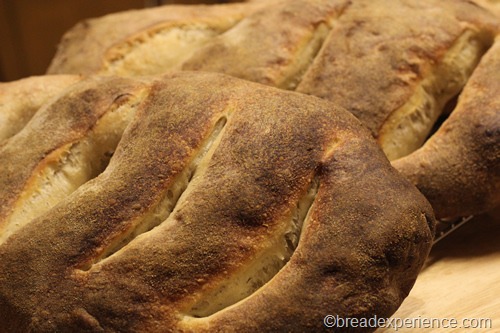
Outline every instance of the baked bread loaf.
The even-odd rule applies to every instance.
[[[371,136],[351,114],[319,98],[285,91],[218,74],[182,72],[158,78],[91,78],[70,86],[55,100],[43,106],[20,132],[0,144],[0,332],[299,332],[324,330],[323,317],[328,314],[350,317],[390,316],[407,295],[430,248],[435,220],[430,206],[418,190],[393,169]],[[357,328],[352,332],[369,332],[375,328]]]
[[[227,22],[225,11],[238,10],[239,16],[218,30],[191,15],[187,19],[186,11],[204,13],[206,7],[183,6],[119,13],[87,21],[77,26],[66,34],[47,73],[92,73],[130,75],[153,74],[175,69],[214,71],[281,88],[318,96],[333,101],[351,112],[369,128],[390,160],[406,157],[423,145],[441,115],[453,110],[453,103],[467,83],[477,66],[482,67],[481,59],[493,44],[500,30],[499,18],[471,2],[456,0],[425,0],[416,2],[408,0],[289,0],[218,6],[210,15],[214,22]],[[457,170],[465,169],[462,179],[474,186],[453,189],[453,194],[463,198],[460,205],[453,205],[446,192],[457,182],[434,181],[419,189],[431,199],[438,217],[452,217],[481,212],[500,204],[495,193],[500,192],[500,183],[492,181],[498,168],[483,168],[480,178],[472,171],[478,168],[459,156],[453,156]],[[450,154],[464,148],[449,150],[448,146],[425,150],[425,159],[438,161],[450,158]],[[407,162],[402,172],[414,181],[413,174],[432,171]],[[148,27],[146,13],[163,13],[168,10],[170,16],[161,23],[155,18]],[[461,122],[468,134],[476,130],[466,117],[457,117],[456,121]],[[474,160],[489,159],[486,146],[470,153],[477,156]],[[455,143],[473,149],[477,144],[467,143],[466,137]],[[142,21],[140,28],[129,30],[129,21]],[[483,203],[465,204],[471,196]],[[199,39],[188,37],[197,34],[210,37]],[[434,179],[441,177],[440,173],[425,175]],[[489,71],[498,82],[500,73]],[[495,112],[492,117],[498,122],[499,113]],[[498,95],[492,94],[490,98],[498,100]],[[438,130],[443,137],[446,131]],[[455,177],[455,172],[445,178]],[[475,109],[469,112],[481,113]]]

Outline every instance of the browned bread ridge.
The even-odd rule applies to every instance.
[[[55,75],[53,76],[42,76],[26,78],[12,82],[0,82],[0,142],[5,139],[13,135],[23,128],[37,110],[51,98],[53,98],[62,90],[73,83],[77,82],[81,78],[76,75]]]
[[[462,207],[461,212],[465,215],[487,210],[500,204],[500,80],[498,75],[500,71],[500,43],[496,43],[484,57],[461,94],[455,110],[443,124],[440,130],[427,141],[424,146],[412,154],[393,162],[394,166],[408,178],[424,193],[435,209],[442,216],[452,216],[457,213],[454,207]]]
[[[0,157],[0,332],[301,332],[326,330],[322,319],[328,314],[350,317],[391,316],[409,292],[429,250],[435,221],[430,205],[420,193],[392,167],[369,134],[352,115],[322,99],[268,87],[219,74],[181,72],[158,78],[128,79],[113,77],[87,79],[70,86],[56,99],[43,106],[20,132],[1,143]],[[369,332],[375,328],[358,328],[351,332]]]
[[[108,73],[124,75],[142,75],[181,69],[219,72],[288,90],[293,90],[331,100],[352,113],[368,127],[390,160],[396,160],[410,154],[422,146],[440,117],[453,110],[453,102],[463,89],[467,90],[468,81],[474,71],[488,71],[481,59],[492,46],[500,30],[499,19],[473,2],[458,0],[293,0],[277,1],[218,6],[210,13],[212,22],[226,22],[223,29],[215,29],[200,18],[206,7],[180,6],[115,14],[82,23],[66,34],[49,69],[48,73]],[[496,180],[498,160],[486,168],[473,165],[472,161],[492,159],[484,155],[488,148],[468,141],[470,135],[465,135],[453,144],[463,146],[450,150],[448,145],[424,150],[419,155],[435,162],[452,159],[456,170],[463,169],[461,179],[474,186],[454,187],[457,183],[443,181],[456,176],[457,172],[429,174],[445,165],[423,168],[408,162],[401,171],[414,181],[416,172],[428,178],[444,180],[428,182],[420,188],[431,200],[439,217],[453,217],[482,212],[500,204],[498,196],[500,185]],[[162,23],[157,18],[146,25],[148,13],[163,13],[169,9],[170,16]],[[471,133],[476,130],[466,117],[456,116],[454,122],[461,122],[464,132]],[[229,10],[238,12],[238,17],[230,21],[223,19]],[[488,119],[493,127],[498,122],[499,112],[494,112]],[[128,22],[143,19],[140,27],[129,29]],[[495,82],[500,80],[500,72],[488,70]],[[491,104],[498,100],[499,94],[490,94]],[[471,109],[477,119],[481,118],[481,110]],[[447,136],[444,130],[438,129],[438,136]],[[184,18],[188,11],[193,14],[189,20]],[[461,150],[461,154],[451,157],[452,153]],[[498,140],[498,126],[493,135]],[[479,167],[482,175],[474,174]],[[470,196],[476,198],[467,205]],[[206,36],[200,39],[188,36]]]

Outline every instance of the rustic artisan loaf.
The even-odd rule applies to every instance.
[[[350,317],[390,316],[407,295],[430,248],[435,221],[430,206],[417,189],[395,171],[368,133],[351,114],[321,99],[259,85],[219,74],[182,72],[158,78],[127,79],[114,77],[86,79],[65,89],[58,98],[43,106],[20,132],[0,144],[0,332],[293,332],[324,330],[323,317],[328,314]],[[361,328],[352,332],[371,331],[375,328]]]
[[[213,22],[225,22],[224,29],[215,29],[197,16],[204,16],[206,6],[181,6],[120,13],[84,22],[67,33],[49,69],[48,73],[111,73],[123,75],[137,75],[159,73],[174,69],[215,71],[285,89],[298,91],[334,101],[357,116],[371,131],[390,160],[406,156],[421,147],[441,115],[453,110],[453,101],[465,86],[477,66],[482,67],[481,59],[491,46],[500,30],[499,18],[471,2],[456,0],[354,0],[276,0],[234,5],[219,5],[209,15]],[[490,187],[495,169],[483,168],[482,177],[476,177],[471,161],[459,159],[464,155],[452,156],[457,169],[467,168],[462,179],[475,185],[466,189],[454,188],[453,194],[463,197],[462,204],[454,206],[445,193],[456,183],[432,182],[420,188],[426,196],[431,197],[437,215],[451,217],[480,212],[498,205],[500,201],[480,189]],[[435,150],[425,149],[425,160],[443,160],[459,150],[437,145]],[[402,171],[412,179],[415,172],[431,172],[408,163]],[[170,15],[162,21],[156,17],[148,22],[147,13],[166,13]],[[470,133],[476,130],[466,118],[456,116]],[[486,146],[469,153],[485,160]],[[466,203],[471,195],[484,202],[479,205]],[[230,22],[226,19],[226,11],[239,12]],[[130,29],[128,23],[142,20],[141,26]],[[500,78],[499,71],[489,71],[497,82]],[[495,180],[493,192],[500,192],[500,185]],[[425,175],[432,178],[441,177],[442,173]],[[481,117],[479,109],[469,110]],[[498,122],[499,112],[491,117]],[[202,38],[188,37],[194,35],[206,36]],[[498,100],[498,94],[489,97]],[[456,143],[468,141],[466,137]],[[476,147],[468,142],[467,147]]]

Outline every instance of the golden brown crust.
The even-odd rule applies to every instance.
[[[113,49],[118,46],[133,42],[140,33],[146,31],[153,32],[166,27],[184,26],[205,24],[209,27],[213,26],[218,27],[223,31],[229,28],[246,15],[250,14],[256,9],[263,6],[259,4],[233,4],[229,5],[202,5],[188,6],[176,5],[140,10],[132,10],[120,13],[111,14],[99,19],[90,19],[79,23],[64,35],[59,46],[56,54],[47,71],[48,74],[70,73],[89,74],[101,71],[109,56],[113,57]],[[160,74],[166,70],[160,68],[155,74]]]
[[[78,81],[81,77],[74,75],[47,75],[27,78],[12,82],[4,83],[0,83],[0,142],[8,138],[21,130],[39,108],[43,104],[58,94],[67,87]]]
[[[296,91],[307,93],[334,101],[354,114],[371,130],[375,137],[379,137],[383,126],[390,116],[410,100],[421,82],[430,76],[457,39],[468,29],[479,31],[486,45],[488,39],[492,39],[495,32],[495,20],[488,14],[457,1],[452,5],[445,1],[440,3],[433,1],[393,1],[389,4],[385,1],[357,1],[338,20],[320,52]],[[469,17],[462,17],[467,8],[470,16],[480,22],[468,22]],[[446,92],[431,92],[435,97]],[[452,93],[458,93],[459,88]]]
[[[253,7],[223,32],[204,37],[164,64],[156,63],[152,54],[162,53],[162,60],[170,53],[169,49],[182,49],[182,36],[175,33],[170,41],[143,38],[139,47],[134,44],[140,35],[155,34],[156,28],[144,26],[121,29],[120,14],[91,22],[89,35],[96,43],[81,42],[69,32],[60,49],[60,55],[76,45],[86,46],[98,56],[88,64],[77,63],[72,69],[59,66],[60,56],[56,56],[50,72],[95,71],[134,75],[168,70],[173,68],[219,72],[265,84],[318,96],[335,102],[355,115],[369,128],[390,160],[397,159],[412,153],[425,142],[448,102],[459,94],[482,57],[500,31],[500,21],[491,13],[470,1],[462,0],[428,0],[415,2],[410,0],[289,0],[257,3],[264,8]],[[454,183],[435,182],[427,184],[429,193],[446,193]],[[180,27],[187,7],[179,6],[170,8],[180,15],[167,23]],[[118,67],[108,66],[106,61],[114,53],[125,57]],[[113,27],[125,31],[119,38],[108,37],[106,32]],[[464,207],[462,213],[473,212],[478,205],[473,203],[469,206],[454,207],[456,214]],[[464,182],[474,183],[474,174],[461,175]],[[192,14],[191,22],[203,22],[202,14]],[[404,170],[410,174],[425,171],[408,167]],[[481,147],[475,154],[484,158],[485,147]],[[234,10],[233,5],[221,5],[220,10]],[[495,198],[489,197],[483,199],[485,208]],[[446,159],[444,155],[433,157],[435,161]],[[471,124],[464,117],[463,126]],[[460,189],[454,187],[453,192],[459,194]],[[215,14],[214,23],[221,19]],[[188,9],[196,13],[196,6]],[[135,12],[123,18],[140,14]],[[463,161],[463,167],[471,170]],[[431,178],[437,175],[426,175]]]
[[[336,19],[349,5],[348,0],[325,1],[297,0],[272,4],[241,21],[229,31],[212,39],[202,48],[184,62],[181,68],[187,70],[199,70],[224,73],[252,81],[290,90],[294,90],[296,86],[318,52]]]
[[[129,332],[214,331],[256,332],[323,330],[323,316],[331,312],[343,316],[390,316],[408,293],[430,247],[434,222],[430,207],[421,194],[392,168],[368,133],[349,113],[317,98],[279,90],[221,75],[183,72],[146,83],[117,79],[124,84],[88,83],[98,89],[102,106],[112,102],[118,86],[133,94],[137,85],[147,85],[147,94],[131,107],[136,110],[106,170],[48,211],[28,223],[0,245],[0,304],[1,332]],[[214,304],[218,293],[242,289],[244,293],[228,303]],[[129,238],[148,219],[159,220],[148,228]],[[187,174],[189,180],[182,192],[175,189]],[[244,286],[235,286],[243,276]],[[251,269],[251,282],[245,278]],[[258,266],[268,260],[272,265]]]
[[[499,17],[500,17],[500,1],[496,0],[474,0],[472,1],[494,13]]]
[[[460,96],[456,109],[445,122],[437,133],[432,136],[422,148],[408,156],[393,162],[394,166],[413,183],[418,187],[431,203],[438,217],[453,217],[479,213],[492,209],[500,204],[500,82],[498,74],[500,70],[500,40],[497,41],[484,57]]]
[[[41,191],[36,187],[42,185],[37,182],[48,166],[63,158],[67,147],[75,144],[82,140],[105,113],[113,109],[114,105],[119,104],[130,91],[134,83],[125,79],[112,78],[114,79],[88,79],[65,90],[63,95],[59,95],[55,101],[44,104],[27,125],[16,135],[3,142],[0,148],[0,187],[2,191],[0,198],[0,232],[4,233],[8,218],[17,207],[24,194]],[[45,94],[50,96],[53,91],[49,90]],[[59,82],[60,78],[55,76],[54,81]],[[107,82],[99,85],[99,81]]]

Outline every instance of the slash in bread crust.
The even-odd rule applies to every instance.
[[[466,215],[487,210],[500,204],[500,82],[497,76],[491,73],[500,73],[500,45],[498,41],[482,59],[480,65],[473,75],[459,98],[456,109],[442,125],[441,130],[428,140],[425,145],[413,154],[393,162],[393,165],[423,192],[441,217],[456,216],[456,211],[453,207],[462,207],[461,214]]]

